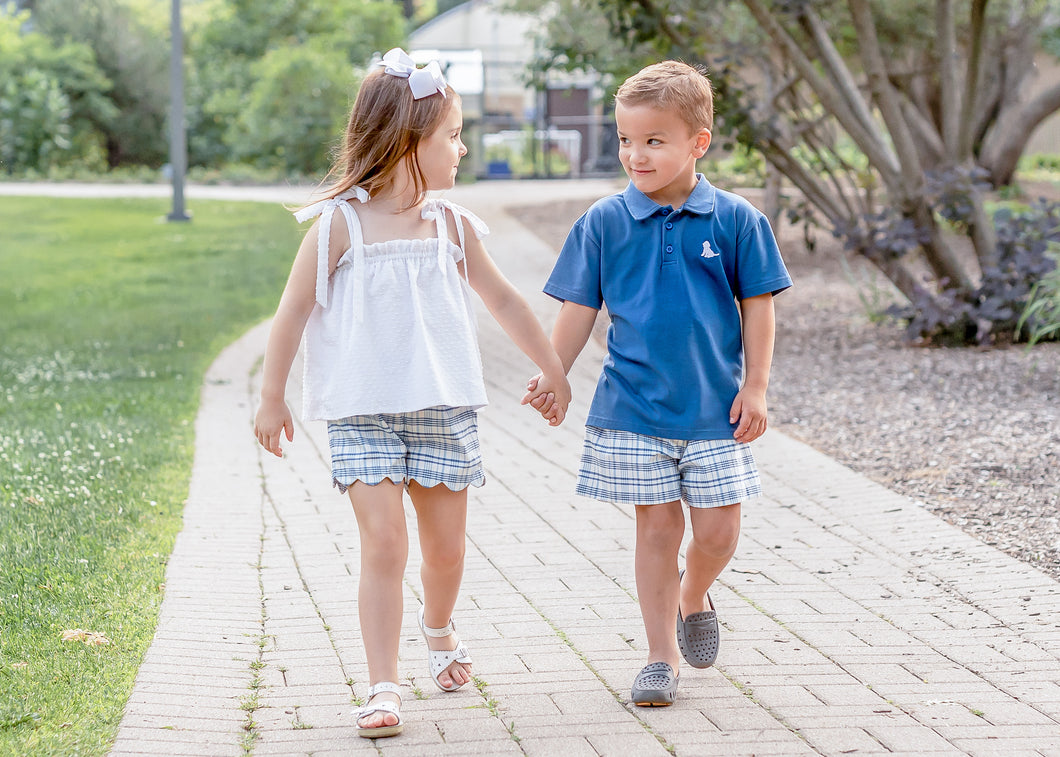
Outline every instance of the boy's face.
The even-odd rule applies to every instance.
[[[619,158],[634,186],[659,205],[681,207],[696,185],[695,161],[704,155],[710,143],[711,133],[706,127],[695,133],[674,111],[647,105],[625,105],[618,103],[615,110],[619,143]]]

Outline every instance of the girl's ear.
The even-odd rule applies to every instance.
[[[711,131],[704,127],[695,136],[694,154],[697,159],[702,158],[708,150],[712,136]]]

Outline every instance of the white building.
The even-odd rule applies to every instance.
[[[600,155],[601,129],[614,131],[611,122],[601,116],[601,97],[596,74],[574,78],[551,73],[545,87],[535,87],[531,81],[530,64],[536,55],[536,35],[540,19],[506,9],[502,0],[470,0],[428,21],[409,35],[410,55],[419,62],[438,59],[451,85],[462,97],[470,165],[478,176],[531,175],[578,176],[594,164],[594,156]]]

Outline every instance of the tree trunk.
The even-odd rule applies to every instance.
[[[1002,186],[1011,183],[1017,164],[1037,126],[1060,108],[1060,82],[1041,93],[1014,112],[1004,109],[984,141],[980,156],[980,165],[988,171],[993,186]]]
[[[773,228],[777,228],[781,214],[782,182],[782,175],[773,164],[767,162],[765,174],[764,200],[762,209]]]
[[[928,235],[928,239],[922,246],[923,256],[934,272],[941,288],[956,288],[966,293],[974,288],[970,277],[941,231],[930,206],[924,199],[913,207],[909,215],[914,221],[919,229]]]

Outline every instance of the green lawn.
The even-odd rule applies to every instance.
[[[0,197],[0,755],[94,755],[108,752],[139,663],[152,638],[162,594],[166,561],[179,528],[192,463],[193,426],[203,374],[219,350],[273,312],[302,232],[283,207],[250,203],[196,202],[192,223],[165,223],[168,204],[162,200],[80,200]],[[110,643],[96,646],[62,637],[73,628],[102,634]]]

